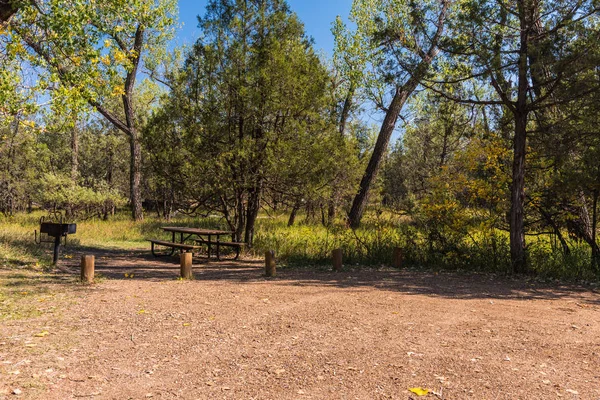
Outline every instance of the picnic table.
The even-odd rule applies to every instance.
[[[232,241],[222,241],[220,236],[233,235],[234,231],[228,231],[212,229],[202,229],[183,227],[162,227],[163,231],[172,233],[172,238],[171,242],[151,239],[149,240],[152,244],[152,254],[157,257],[163,255],[173,255],[176,249],[187,251],[193,251],[198,249],[205,244],[207,247],[207,257],[211,258],[211,249],[213,245],[216,246],[216,257],[220,260],[220,247],[233,247],[236,251],[236,255],[235,259],[239,259],[240,250],[245,244]],[[157,254],[155,251],[155,245],[171,248],[171,252],[167,254]],[[186,244],[191,240],[196,244]],[[178,243],[175,239],[179,239]]]

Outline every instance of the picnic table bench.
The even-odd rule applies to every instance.
[[[201,229],[182,227],[163,227],[164,232],[172,232],[172,238],[171,242],[160,240],[150,239],[152,254],[157,257],[164,255],[173,255],[176,249],[193,252],[195,250],[200,249],[203,245],[207,245],[207,255],[209,259],[211,255],[211,247],[216,245],[216,257],[220,260],[220,247],[230,247],[236,250],[235,260],[239,258],[241,249],[246,244],[232,241],[221,241],[219,236],[229,235],[233,235],[235,232],[229,231],[206,229]],[[171,252],[167,254],[157,254],[155,251],[155,245],[171,248]],[[185,242],[193,239],[195,245],[187,244]],[[176,242],[176,234],[179,233],[179,242]],[[212,239],[216,236],[216,240]]]
[[[166,247],[170,247],[172,250],[168,255],[172,255],[176,248],[187,251],[192,251],[200,248],[200,246],[191,245],[179,243],[165,241],[161,240],[149,239],[151,243],[151,252],[156,258],[165,254],[157,254],[155,251],[155,245]]]

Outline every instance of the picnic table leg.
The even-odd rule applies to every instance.
[[[154,242],[151,242],[151,252],[154,257],[172,256],[174,254],[175,250],[175,248],[171,248],[171,250],[169,253],[161,254],[156,253],[155,249],[155,245]]]
[[[217,235],[217,252],[216,250],[217,260],[221,261],[220,260],[220,241],[219,237],[221,236]]]

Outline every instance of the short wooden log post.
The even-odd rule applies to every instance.
[[[94,279],[95,269],[95,256],[91,255],[83,255],[81,258],[81,282],[93,283]]]
[[[338,272],[342,270],[343,260],[343,254],[341,249],[336,249],[332,251],[333,265],[333,270],[337,272]]]
[[[180,255],[180,272],[181,278],[186,279],[191,279],[193,278],[192,267],[192,259],[193,255],[192,252],[182,252]]]
[[[393,253],[392,264],[393,268],[398,268],[398,269],[402,267],[403,256],[402,249],[398,247],[395,247]]]
[[[267,277],[272,277],[276,276],[276,267],[275,252],[273,250],[265,252],[265,273]]]

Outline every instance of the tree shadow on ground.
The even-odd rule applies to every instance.
[[[56,272],[46,272],[29,268],[18,269],[10,268],[2,268],[0,271],[0,298],[3,293],[6,296],[16,295],[23,296],[32,296],[50,294],[60,291],[67,290],[74,291],[85,290],[87,286],[79,282],[79,276],[72,273]]]
[[[276,278],[265,278],[263,260],[223,261],[208,260],[204,257],[194,257],[194,279],[196,283],[209,282],[238,282],[242,284],[270,282],[274,285],[324,287],[359,290],[373,289],[397,292],[408,295],[420,295],[453,299],[509,299],[526,301],[531,300],[555,300],[568,297],[584,303],[600,305],[600,294],[597,289],[589,287],[556,283],[552,284],[537,282],[533,278],[521,276],[505,277],[489,274],[417,271],[386,269],[365,269],[348,270],[336,273],[324,268],[280,268]],[[178,256],[155,258],[147,250],[126,252],[108,251],[96,251],[96,272],[107,279],[130,279],[154,281],[175,280],[179,278],[179,261]],[[78,272],[78,264],[70,264],[73,273]]]

